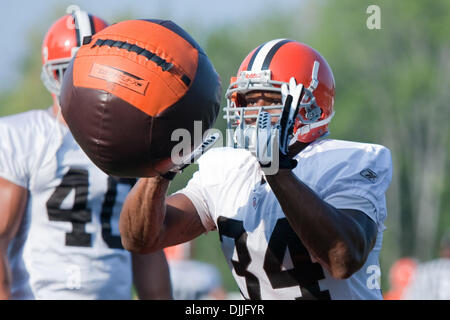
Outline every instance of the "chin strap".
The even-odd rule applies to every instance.
[[[322,120],[310,124],[306,124],[303,126],[297,129],[297,130],[293,137],[290,141],[290,145],[291,145],[296,142],[298,138],[300,135],[304,135],[308,133],[313,129],[323,126],[327,124],[331,121],[335,114],[334,110],[328,117]]]

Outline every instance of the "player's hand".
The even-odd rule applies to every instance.
[[[261,110],[258,115],[257,122],[257,137],[256,156],[262,167],[269,167],[275,165],[278,160],[278,168],[285,169],[292,169],[296,167],[297,161],[291,158],[288,153],[289,143],[292,138],[295,121],[299,108],[299,103],[304,92],[304,88],[302,84],[297,85],[295,78],[291,77],[289,84],[283,84],[281,88],[283,109],[280,119],[275,126],[271,125],[271,116],[268,112]]]
[[[219,138],[219,134],[215,133],[208,136],[203,142],[200,146],[195,149],[186,157],[182,160],[180,164],[174,167],[166,173],[160,176],[166,179],[171,180],[175,177],[177,173],[181,173],[186,167],[195,162],[198,158],[212,147],[216,143]]]

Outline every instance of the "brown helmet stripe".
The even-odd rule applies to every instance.
[[[254,61],[260,50],[264,45],[266,43],[262,44],[255,50],[255,51],[251,58],[247,67],[247,70],[250,71],[252,69]]]
[[[91,28],[91,34],[94,34],[98,31],[95,28],[94,19],[92,15],[90,14],[88,14],[90,26]]]
[[[83,38],[86,36],[91,36],[93,33],[93,29],[92,27],[93,23],[91,18],[85,11],[79,10],[75,10],[72,14],[74,21],[76,36],[77,43],[77,47],[81,46],[83,42]]]
[[[280,48],[282,46],[287,43],[292,42],[292,40],[284,40],[275,44],[270,50],[267,54],[262,65],[261,70],[265,70],[269,69],[270,64],[273,58],[276,53]]]

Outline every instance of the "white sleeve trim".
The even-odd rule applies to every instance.
[[[209,213],[209,209],[206,202],[202,198],[199,190],[193,190],[191,185],[191,187],[189,190],[185,188],[176,192],[175,194],[180,193],[184,195],[189,198],[196,209],[201,221],[207,232],[216,230],[216,226],[214,222]]]

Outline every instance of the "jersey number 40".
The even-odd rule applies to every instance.
[[[65,246],[92,247],[91,234],[87,233],[85,229],[87,223],[92,221],[92,211],[87,207],[88,200],[89,178],[87,170],[71,168],[64,176],[60,184],[55,190],[47,202],[47,206],[48,216],[50,221],[70,222],[73,228],[71,232],[66,233],[65,242]],[[112,234],[111,221],[113,210],[116,200],[118,184],[126,184],[132,187],[136,181],[135,179],[123,179],[108,177],[108,187],[105,195],[100,214],[101,232],[103,239],[109,248],[115,248],[119,249],[123,248],[121,242],[120,236],[116,236]],[[73,189],[75,193],[73,205],[72,209],[62,209],[61,206],[64,201]]]

